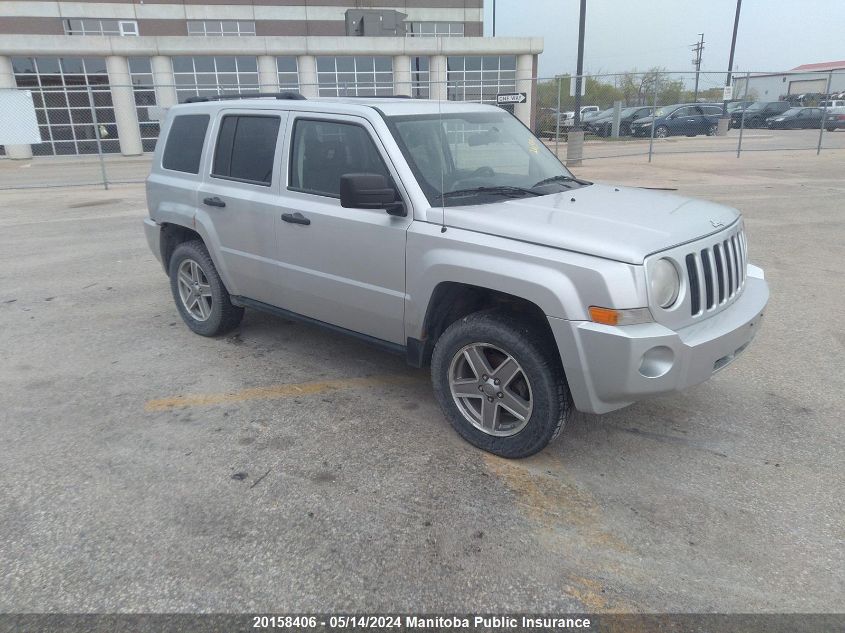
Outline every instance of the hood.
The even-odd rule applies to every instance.
[[[722,230],[734,223],[741,215],[735,209],[714,203],[651,190],[594,184],[577,189],[539,197],[531,197],[491,204],[445,208],[447,226],[500,236],[640,265],[648,255]]]

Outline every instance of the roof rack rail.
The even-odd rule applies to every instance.
[[[343,99],[413,99],[414,97],[407,95],[398,95],[395,94],[391,95],[340,95],[336,98]]]
[[[261,92],[230,94],[207,96],[195,96],[187,98],[183,103],[193,103],[228,100],[233,100],[255,98],[274,98],[280,100],[305,100],[306,98],[298,92],[294,91],[286,91],[282,92],[265,93]]]

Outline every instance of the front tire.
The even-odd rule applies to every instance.
[[[654,134],[655,138],[666,138],[669,136],[669,132],[668,127],[660,125],[656,128]]]
[[[520,458],[529,456],[541,450],[560,433],[572,407],[570,395],[559,358],[551,350],[556,349],[540,327],[503,312],[485,311],[472,314],[453,323],[438,340],[432,356],[432,378],[435,395],[444,414],[458,433],[476,447],[506,458]]]
[[[169,273],[173,297],[180,315],[187,326],[195,333],[210,337],[227,333],[239,325],[244,313],[244,309],[233,305],[228,292],[219,276],[203,241],[195,240],[180,244],[174,251],[169,263]]]

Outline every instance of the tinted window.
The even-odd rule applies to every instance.
[[[210,117],[205,114],[175,116],[171,125],[164,151],[162,166],[166,169],[189,173],[198,174],[205,136]]]
[[[297,120],[294,129],[291,156],[290,179],[289,188],[334,197],[339,197],[341,175],[351,173],[374,173],[389,177],[389,173],[369,133],[362,127],[357,125],[325,121]]]
[[[280,124],[279,117],[244,115],[230,115],[223,118],[218,136],[212,172],[213,176],[269,186],[271,184],[276,143]]]

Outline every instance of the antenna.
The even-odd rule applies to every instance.
[[[445,178],[444,169],[445,165],[441,162],[441,233],[445,233],[447,229],[445,221],[446,210],[445,199]],[[438,94],[438,112],[439,132],[442,133],[441,142],[445,136],[448,145],[448,136],[443,128],[442,107],[442,94]],[[446,80],[446,93],[448,96],[448,80]],[[444,148],[444,155],[447,148]]]

